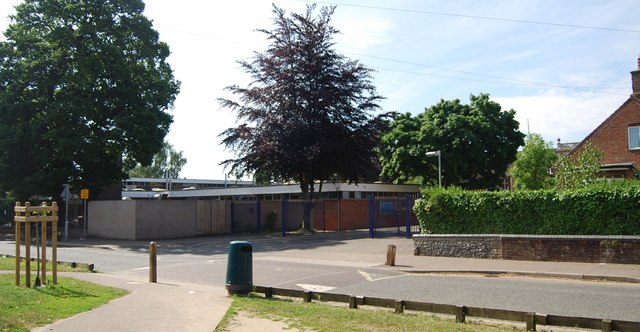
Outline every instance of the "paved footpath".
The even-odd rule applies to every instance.
[[[302,237],[277,238],[260,235],[242,235],[242,239],[258,243],[272,241],[290,243],[292,248],[265,253],[254,253],[254,259],[264,255],[286,259],[312,260],[318,258],[320,250],[326,258],[338,264],[352,263],[372,263],[384,267],[386,248],[390,243],[397,246],[396,266],[387,268],[402,271],[420,273],[505,273],[520,275],[541,276],[640,283],[640,265],[624,264],[545,262],[414,256],[412,240],[402,238],[370,239],[360,233],[346,232],[342,233],[323,233]],[[96,283],[130,290],[130,294],[98,308],[46,326],[32,330],[35,331],[213,331],[226,312],[231,301],[227,296],[224,287],[173,282],[151,284],[138,275],[123,273],[82,273],[64,274]],[[234,235],[187,239],[163,240],[161,245],[189,248],[228,243],[238,237]],[[63,246],[94,246],[119,245],[142,248],[148,246],[148,241],[110,242],[106,240],[90,239],[86,242],[67,242]],[[332,241],[332,246],[312,246],[305,248],[304,243],[308,240]]]
[[[132,275],[128,275],[100,273],[61,273],[60,275],[68,276],[104,285],[129,290],[130,294],[110,302],[100,307],[54,323],[46,326],[37,328],[31,331],[90,331],[94,332],[131,331],[213,331],[226,312],[231,302],[230,298],[226,297],[226,290],[222,287],[216,287],[192,284],[178,284],[150,283],[145,280],[137,280],[131,279]]]

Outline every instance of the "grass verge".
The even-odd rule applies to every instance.
[[[28,331],[34,327],[49,324],[61,319],[95,308],[128,293],[124,290],[102,286],[71,278],[59,276],[57,285],[47,283],[44,287],[28,288],[15,286],[15,275],[12,273],[0,274],[0,331]],[[0,257],[0,270],[14,270],[15,264],[15,258]],[[85,265],[73,268],[68,265],[59,265],[59,271],[90,272]],[[24,261],[22,261],[21,284],[25,285]],[[31,261],[34,272],[37,264]],[[32,274],[32,283],[35,279],[35,274]]]
[[[414,313],[396,314],[388,310],[378,309],[351,309],[341,306],[336,306],[320,303],[307,303],[295,300],[277,299],[266,299],[260,296],[252,295],[248,297],[234,297],[232,305],[216,331],[228,331],[228,326],[238,312],[245,312],[255,316],[277,321],[284,321],[292,328],[303,330],[324,331],[457,331],[478,331],[482,332],[511,331],[517,330],[512,327],[489,326],[472,323],[461,324],[451,320],[431,315]]]
[[[59,263],[57,266],[57,272],[95,272],[88,268],[88,265],[84,264],[76,264],[73,266],[67,263]],[[0,257],[0,270],[9,270],[13,271],[15,268],[15,257]],[[32,259],[31,264],[31,271],[35,274],[37,267],[37,261]],[[21,258],[21,264],[20,268],[21,270],[21,274],[24,274],[26,263],[24,258]],[[50,272],[52,269],[52,265],[51,261],[47,261],[47,272]]]

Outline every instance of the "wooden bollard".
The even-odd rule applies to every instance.
[[[529,331],[536,331],[536,323],[535,316],[536,314],[532,312],[528,313],[527,312],[526,321],[526,330]]]
[[[157,283],[157,247],[156,242],[151,241],[153,242],[150,242],[149,253],[149,282],[152,283]]]
[[[394,245],[388,245],[387,252],[387,256],[385,265],[391,266],[395,266],[396,246]]]

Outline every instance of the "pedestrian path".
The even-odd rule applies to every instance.
[[[196,331],[209,332],[213,331],[226,312],[231,302],[230,298],[226,297],[226,292],[225,288],[191,284],[178,283],[174,284],[156,283],[132,279],[132,275],[122,274],[88,273],[66,273],[60,275],[65,275],[99,284],[128,290],[130,294],[112,301],[105,305],[49,325],[31,330],[36,332],[55,331],[82,331],[101,332],[124,331]]]

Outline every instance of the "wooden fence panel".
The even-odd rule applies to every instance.
[[[197,203],[197,235],[212,235],[211,218],[212,201],[198,200]]]
[[[225,201],[219,200],[197,200],[197,235],[207,235],[224,234],[229,233],[227,215],[227,205]]]

